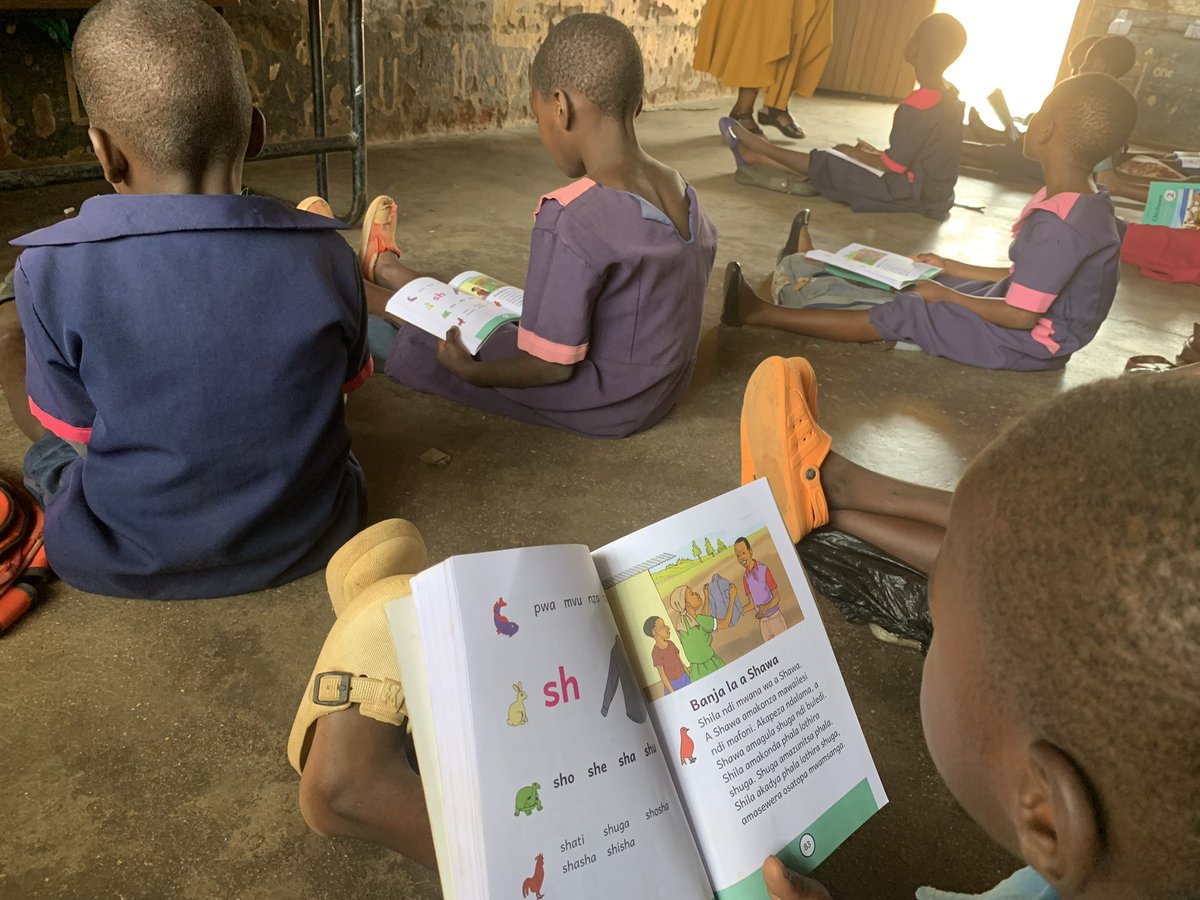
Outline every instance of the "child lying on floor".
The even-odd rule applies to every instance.
[[[859,146],[839,145],[833,149],[863,164],[859,165],[828,151],[814,150],[808,153],[777,147],[730,119],[722,120],[722,130],[738,164],[738,181],[790,193],[820,194],[832,200],[848,203],[855,212],[915,212],[938,221],[946,218],[953,205],[961,149],[964,106],[955,87],[945,80],[944,72],[959,56],[966,45],[966,33],[959,21],[947,14],[937,13],[919,23],[905,49],[905,60],[915,68],[919,86],[896,109],[888,149],[881,152]],[[811,188],[807,190],[793,186],[806,175]],[[781,178],[770,176],[772,171],[792,173]]]
[[[789,308],[764,301],[746,285],[736,262],[728,267],[722,321],[728,325],[761,325],[810,336],[848,342],[909,340],[930,354],[985,368],[1021,370],[1061,369],[1073,353],[1091,342],[1111,307],[1119,278],[1121,231],[1107,192],[1097,188],[1091,176],[1093,166],[1125,144],[1137,120],[1137,102],[1130,93],[1107,74],[1085,74],[1060,82],[1031,121],[1025,141],[1025,153],[1043,165],[1047,186],[1026,205],[1013,227],[1014,238],[1009,252],[1011,267],[978,266],[926,253],[916,259],[943,268],[943,274],[894,295],[857,286],[841,291],[873,304],[870,309]],[[820,266],[784,259],[793,275],[805,270],[809,285],[797,292],[797,305],[806,306],[806,293],[827,291],[828,276]],[[785,254],[803,253],[813,248],[805,221],[797,223]]]
[[[701,211],[695,192],[676,171],[646,154],[638,145],[634,123],[643,102],[643,62],[636,40],[624,25],[608,16],[585,14],[569,17],[552,28],[531,66],[532,102],[544,147],[563,173],[581,179],[544,197],[536,211],[520,327],[505,326],[488,339],[475,360],[464,348],[455,330],[443,343],[414,327],[401,328],[388,355],[384,372],[401,384],[534,424],[548,425],[588,436],[618,438],[648,428],[666,416],[686,390],[695,363],[704,297],[716,250],[716,231]],[[401,263],[395,245],[395,205],[382,197],[372,206],[364,231],[363,261],[372,313],[383,316],[388,297],[419,275]]]

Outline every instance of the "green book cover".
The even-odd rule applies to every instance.
[[[1200,229],[1200,186],[1192,186],[1177,182],[1152,182],[1149,188],[1149,194],[1141,224],[1157,225],[1175,228]]]

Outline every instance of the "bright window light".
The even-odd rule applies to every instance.
[[[980,109],[988,120],[993,120],[985,97],[998,86],[1003,90],[1013,116],[1024,116],[1036,111],[1053,87],[1078,5],[1077,0],[1008,0],[1001,4],[971,0],[939,0],[936,11],[950,13],[962,22],[969,36],[965,53],[947,72],[947,79],[957,86],[965,102]]]

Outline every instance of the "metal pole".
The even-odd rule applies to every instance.
[[[326,134],[326,102],[323,65],[323,34],[321,0],[309,0],[308,5],[309,51],[313,98],[314,136],[322,139]],[[317,193],[328,200],[328,174],[327,159],[324,153],[317,153],[315,160]]]
[[[350,211],[342,220],[354,224],[362,217],[366,207],[367,153],[364,43],[363,0],[348,0],[348,52],[350,72],[351,102],[351,136],[357,141],[352,154],[352,195]]]

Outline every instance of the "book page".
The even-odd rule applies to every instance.
[[[712,882],[722,900],[767,900],[760,866],[771,852],[799,871],[810,871],[887,801],[809,587],[765,480],[759,480],[606,546],[592,554],[663,742]]]
[[[587,548],[576,545],[504,551],[454,558],[413,580],[429,671],[430,692],[445,798],[455,884],[459,897],[638,898],[709,897],[713,896],[668,768],[624,652]],[[454,844],[476,824],[482,837],[480,858],[456,852]],[[434,649],[452,637],[463,648],[459,663]],[[442,741],[464,722],[470,727],[465,740]],[[469,754],[468,767],[457,772],[454,756]],[[467,792],[476,793],[474,807],[461,801]],[[476,882],[460,870],[478,868]]]
[[[885,175],[885,170],[872,166],[857,158],[838,150],[831,148],[826,149],[822,148],[822,152],[838,158],[881,177]]]
[[[867,277],[897,289],[913,282],[933,278],[942,271],[939,267],[917,262],[911,258],[855,243],[848,245],[834,254],[819,250],[808,251],[806,258]]]
[[[490,302],[496,307],[520,316],[523,310],[523,290],[476,271],[469,270],[461,273],[451,280],[450,285],[457,291]]]
[[[519,316],[493,302],[458,292],[448,285],[433,278],[423,277],[408,283],[389,299],[385,309],[388,313],[443,340],[450,327],[458,327],[466,349],[473,355],[494,331],[505,323],[518,320]]]

